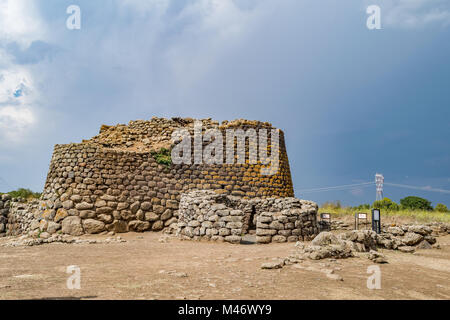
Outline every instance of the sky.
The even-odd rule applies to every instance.
[[[23,186],[39,192],[43,189],[54,145],[81,141],[97,134],[101,124],[127,123],[131,120],[170,117],[212,118],[218,120],[246,119],[268,121],[284,131],[296,196],[319,202],[339,200],[348,206],[375,201],[375,186],[356,186],[340,191],[306,192],[311,189],[374,181],[375,172],[384,174],[385,182],[437,189],[450,190],[450,12],[450,2],[446,0],[149,0],[0,0],[0,193]],[[450,193],[385,186],[384,195],[396,201],[406,196],[415,195],[450,206]],[[69,30],[66,25],[69,5],[78,5],[81,11],[81,29]],[[369,14],[365,11],[370,4],[380,6],[381,29],[369,29],[366,24]]]

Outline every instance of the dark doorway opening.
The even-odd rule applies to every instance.
[[[246,213],[244,220],[244,233],[241,240],[241,244],[256,244],[256,210],[255,206],[252,206],[251,211],[247,212]]]
[[[256,234],[256,210],[255,206],[252,206],[252,209],[249,217],[248,224],[248,234]]]

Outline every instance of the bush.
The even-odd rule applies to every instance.
[[[438,212],[448,212],[448,209],[446,205],[439,203],[438,203],[435,208],[434,210]]]
[[[433,210],[432,205],[431,207],[431,202],[425,199],[419,197],[413,196],[409,196],[400,200],[401,205],[404,209],[415,210],[424,210],[429,211]]]
[[[392,211],[398,211],[400,208],[400,206],[389,198],[383,198],[382,200],[378,200],[373,203],[373,208]]]
[[[354,210],[358,210],[359,211],[364,210],[368,210],[372,207],[371,206],[370,204],[362,204],[356,207],[353,207]]]
[[[41,197],[41,193],[34,192],[29,189],[21,188],[20,188],[17,190],[8,192],[9,195],[14,198],[34,199],[38,199]]]
[[[341,202],[338,200],[337,200],[333,202],[328,201],[322,204],[322,208],[334,209],[338,209],[342,208]]]
[[[165,166],[170,167],[172,163],[171,158],[171,154],[170,150],[163,148],[161,148],[159,152],[152,151],[151,153],[154,158],[158,164],[167,165]]]

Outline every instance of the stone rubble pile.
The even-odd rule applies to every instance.
[[[368,258],[378,263],[387,263],[386,259],[382,254],[377,252],[378,248],[394,250],[398,250],[402,252],[414,252],[418,249],[424,249],[439,248],[436,245],[436,239],[432,234],[433,230],[429,227],[425,225],[405,225],[401,227],[389,227],[386,231],[379,234],[370,230],[354,230],[336,235],[330,232],[322,232],[317,236],[313,240],[309,245],[300,242],[296,243],[296,249],[288,259],[292,262],[298,262],[306,259],[317,260],[328,258],[333,258],[338,259],[352,257],[354,253],[369,252]]]
[[[76,244],[99,244],[120,243],[127,241],[123,239],[120,236],[115,238],[113,237],[109,237],[103,240],[97,239],[82,239],[78,237],[72,237],[68,235],[55,234],[51,235],[47,233],[42,233],[39,238],[36,238],[28,235],[24,235],[17,238],[13,238],[0,246],[7,247],[36,246],[53,243]]]

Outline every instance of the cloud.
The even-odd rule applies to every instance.
[[[447,0],[380,0],[378,3],[382,9],[382,24],[390,27],[407,28],[421,28],[427,26],[435,25],[445,27],[450,26],[450,2]],[[373,4],[373,1],[366,1],[367,4]]]
[[[30,0],[0,0],[0,39],[18,43],[23,48],[28,47],[33,41],[45,39],[47,32],[46,24],[42,20],[36,5],[36,1]]]
[[[0,107],[0,131],[2,139],[5,138],[8,140],[8,143],[12,142],[16,142],[20,141],[23,136],[29,128],[35,121],[35,116],[32,110],[28,108],[20,107],[13,107],[10,106],[6,107]],[[1,143],[4,141],[0,141],[0,145]]]
[[[36,2],[31,0],[0,0],[0,146],[11,146],[11,143],[18,144],[24,142],[27,135],[37,122],[37,116],[40,103],[40,95],[34,84],[34,78],[33,71],[23,65],[40,62],[48,53],[50,48],[44,41],[47,35],[47,29],[45,21],[41,18]]]
[[[0,70],[0,145],[10,145],[11,142],[20,143],[36,122],[36,107],[39,101],[39,96],[36,92],[33,84],[31,74],[24,68],[11,65],[9,68]]]

